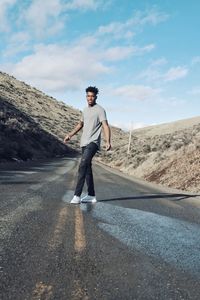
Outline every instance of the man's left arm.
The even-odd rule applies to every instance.
[[[111,149],[111,132],[110,128],[108,124],[108,121],[107,120],[103,120],[102,122],[102,126],[104,131],[106,142],[106,149],[107,151]]]

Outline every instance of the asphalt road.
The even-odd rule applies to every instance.
[[[183,299],[200,300],[200,198],[183,193],[161,188],[132,179],[97,164],[93,164],[95,186],[98,203],[92,204],[70,204],[75,186],[79,159],[64,158],[46,161],[22,164],[15,164],[10,167],[0,167],[0,228],[1,242],[0,255],[0,300],[11,299],[15,300],[34,299],[114,299],[160,299],[173,300]]]

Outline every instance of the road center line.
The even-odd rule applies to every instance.
[[[86,247],[85,231],[84,229],[83,216],[82,212],[79,207],[76,207],[75,210],[75,240],[74,245],[75,251],[80,252],[82,252]]]
[[[53,290],[51,289],[53,289],[51,285],[46,285],[45,283],[41,282],[38,283],[37,282],[34,290],[32,294],[32,300],[36,300],[45,299],[47,300],[52,299],[52,294]]]
[[[53,235],[50,241],[49,242],[49,246],[51,249],[55,249],[58,245],[62,243],[62,231],[64,230],[67,219],[68,212],[68,208],[63,206],[59,212],[57,223],[54,230]]]
[[[84,226],[82,210],[81,212],[80,207],[75,207],[75,237],[74,241],[75,255],[76,267],[79,269],[81,262],[82,252],[86,247],[86,242]],[[76,274],[77,278],[74,279],[74,287],[72,291],[71,298],[72,300],[81,299],[88,300],[89,298],[86,291],[85,290],[83,284],[79,278],[78,273]]]

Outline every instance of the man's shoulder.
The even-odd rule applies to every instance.
[[[97,104],[96,105],[98,110],[102,110],[105,111],[105,110],[101,105]]]
[[[83,113],[87,111],[88,109],[88,107],[86,105],[82,110]]]
[[[102,106],[97,103],[96,103],[94,107],[94,110],[92,110],[94,112],[96,111],[101,112],[106,110],[102,107]],[[91,110],[88,106],[85,106],[82,111],[84,113],[90,112]]]

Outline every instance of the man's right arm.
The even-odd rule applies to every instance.
[[[73,136],[82,129],[82,128],[84,124],[85,123],[81,120],[80,120],[76,127],[68,134],[66,135],[63,141],[64,141],[65,144],[68,140],[70,140],[72,136]]]

